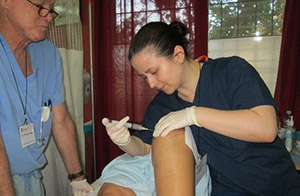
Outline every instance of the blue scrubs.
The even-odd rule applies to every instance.
[[[209,168],[213,186],[212,191],[212,195],[220,195],[228,193],[235,195],[240,195],[291,196],[300,195],[300,180],[290,156],[282,142],[278,137],[271,143],[259,143],[247,142],[227,137],[204,128],[200,128],[196,126],[191,126],[192,132],[200,154],[207,154]],[[261,78],[256,70],[247,62],[243,58],[235,57],[222,58],[210,60],[203,65],[195,96],[193,103],[187,102],[178,97],[177,92],[171,95],[161,92],[153,99],[148,108],[142,124],[146,127],[153,129],[160,118],[172,111],[180,110],[193,105],[224,110],[233,110],[248,109],[262,105],[272,105],[276,110],[276,105],[273,98],[264,82]],[[151,144],[152,140],[152,132],[136,132],[134,135],[140,138],[146,143]]]
[[[28,174],[33,171],[42,167],[46,164],[46,159],[43,152],[46,145],[39,146],[36,142],[28,147],[22,148],[19,132],[19,127],[24,124],[24,109],[26,104],[26,112],[29,123],[33,123],[35,136],[37,142],[40,137],[40,128],[43,127],[42,135],[46,140],[46,144],[50,135],[52,120],[52,111],[49,119],[41,125],[41,106],[52,106],[60,104],[64,101],[64,92],[62,80],[62,72],[59,53],[56,47],[47,39],[36,43],[32,43],[27,46],[27,50],[30,56],[34,73],[26,79],[22,73],[16,60],[6,41],[0,33],[0,63],[1,67],[0,76],[0,108],[1,130],[3,139],[6,149],[9,163],[12,175],[19,174]],[[26,100],[26,90],[27,92],[27,103]]]

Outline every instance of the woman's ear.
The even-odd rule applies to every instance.
[[[185,54],[184,50],[181,46],[177,45],[174,47],[173,57],[176,62],[183,63],[185,59]]]

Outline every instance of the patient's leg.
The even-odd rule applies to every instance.
[[[98,193],[97,196],[136,196],[136,195],[131,189],[114,184],[110,183],[104,183],[101,187],[101,188]]]
[[[152,147],[152,160],[154,168],[155,174],[155,178],[156,192],[158,196],[170,196],[168,195],[177,196],[195,196],[195,162],[193,154],[191,150],[185,143],[185,138],[184,129],[179,129],[171,132],[165,137],[159,137],[153,138]]]

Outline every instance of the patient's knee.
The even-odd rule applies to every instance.
[[[124,187],[115,184],[109,183],[104,183],[101,187],[97,195],[98,196],[136,196],[136,194],[132,191],[134,190]]]

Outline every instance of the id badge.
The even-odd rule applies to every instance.
[[[19,127],[20,138],[21,140],[22,148],[25,148],[35,143],[36,143],[35,135],[34,130],[34,124],[32,123],[28,124],[26,124]]]

